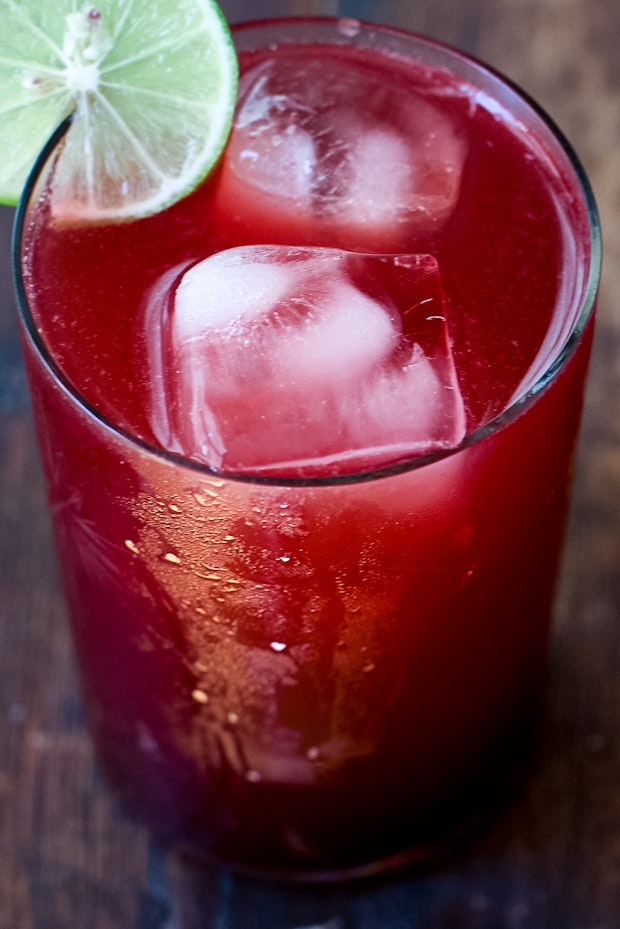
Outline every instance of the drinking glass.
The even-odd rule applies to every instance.
[[[294,478],[224,473],[149,443],[86,399],[45,342],[37,316],[36,230],[42,221],[63,132],[55,136],[37,164],[19,207],[15,238],[15,270],[33,405],[88,719],[103,769],[128,809],[145,820],[159,839],[251,874],[314,880],[356,876],[441,854],[464,836],[519,763],[544,675],[551,606],[564,526],[592,329],[600,260],[599,226],[591,190],[573,151],[546,116],[506,80],[465,55],[418,36],[349,21],[300,19],[239,26],[234,34],[240,50],[277,43],[335,43],[385,51],[450,70],[540,140],[570,199],[562,303],[529,380],[501,413],[470,430],[458,447],[355,474]]]

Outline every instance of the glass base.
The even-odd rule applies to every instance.
[[[471,841],[482,831],[491,819],[491,810],[480,811],[461,822],[449,832],[434,840],[417,843],[394,853],[363,863],[337,867],[265,867],[227,858],[190,844],[181,842],[170,846],[168,852],[181,863],[185,861],[191,866],[215,868],[228,871],[241,876],[263,881],[308,884],[338,883],[361,880],[407,868],[426,868],[445,860]]]

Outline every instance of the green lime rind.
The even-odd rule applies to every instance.
[[[75,114],[55,173],[53,199],[68,216],[107,219],[135,218],[162,210],[196,187],[218,161],[230,133],[238,81],[237,59],[229,29],[218,6],[210,0],[105,0],[84,6],[68,0],[0,0],[0,201],[17,202],[34,161],[55,128],[75,108]]]

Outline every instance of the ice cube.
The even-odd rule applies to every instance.
[[[152,292],[145,319],[152,390],[150,415],[153,431],[163,445],[226,471],[289,473],[346,473],[457,445],[465,431],[464,409],[450,348],[445,304],[436,260],[428,255],[375,256],[330,249],[245,246],[215,254],[182,273],[171,274]]]
[[[281,195],[284,183],[286,197],[293,200],[308,212],[310,208],[316,159],[313,137],[296,115],[292,104],[284,95],[270,94],[266,90],[269,74],[264,65],[249,85],[245,99],[236,121],[237,130],[231,138],[229,144],[229,159],[236,164],[251,185],[269,194]]]
[[[238,320],[246,324],[263,313],[265,306],[280,302],[290,290],[290,275],[284,265],[278,265],[260,260],[261,254],[257,249],[248,261],[241,251],[219,254],[190,268],[182,277],[175,294],[175,339],[182,342],[195,337],[203,337],[206,328],[221,330],[231,326]]]
[[[345,219],[350,223],[372,227],[385,225],[388,216],[397,217],[403,212],[403,199],[413,193],[414,173],[408,144],[400,134],[391,129],[376,127],[365,130],[361,127],[351,140],[351,154],[347,182],[347,192],[340,205],[340,219]]]
[[[465,145],[434,105],[422,100],[408,102],[407,129],[382,126],[344,125],[343,135],[350,134],[346,194],[342,199],[335,218],[354,246],[375,234],[385,247],[394,239],[434,233],[440,229],[452,213],[459,195]]]
[[[415,92],[414,85],[385,81],[358,63],[343,64],[328,58],[317,63],[283,59],[277,69],[269,62],[246,74],[241,84],[238,110],[224,162],[218,196],[220,208],[239,220],[256,240],[325,245],[370,252],[398,252],[410,247],[412,242],[439,231],[456,207],[466,152],[465,141],[438,99]]]

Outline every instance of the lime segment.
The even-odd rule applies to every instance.
[[[72,110],[76,112],[63,148],[55,178],[54,200],[69,217],[89,219],[133,218],[157,212],[192,190],[214,168],[229,135],[237,89],[237,60],[229,30],[218,6],[210,0],[99,0],[80,6],[73,0],[0,0],[0,201],[15,204],[36,158],[53,131]]]

